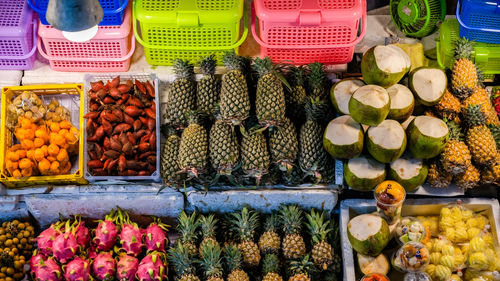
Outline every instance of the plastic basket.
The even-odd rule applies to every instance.
[[[38,48],[41,55],[49,60],[52,69],[58,71],[85,72],[117,72],[129,70],[131,57],[135,50],[135,40],[132,33],[131,22],[131,10],[129,7],[126,12],[123,24],[118,26],[100,26],[96,36],[90,40],[85,42],[73,42],[68,40],[63,36],[62,32],[48,25],[40,25],[39,30]]]
[[[500,44],[500,0],[487,1],[485,0],[458,0],[457,4],[456,17],[460,25],[459,30],[460,37],[464,37],[471,40],[488,43]]]
[[[0,3],[0,69],[5,70],[27,70],[33,67],[36,56],[36,21],[34,18],[33,13],[29,8],[25,1],[21,0],[2,0]]]
[[[288,61],[298,65],[310,63],[316,61],[328,64],[336,64],[347,63],[352,60],[355,45],[361,41],[366,31],[366,0],[320,0],[316,1],[296,0],[291,1],[273,0],[255,0],[252,6],[252,32],[255,39],[261,46],[261,57],[269,56],[276,62],[284,62]],[[259,21],[259,35],[256,31],[256,17]],[[359,25],[361,25],[361,31],[358,36]]]
[[[156,161],[156,171],[150,176],[94,176],[88,171],[87,164],[89,160],[88,153],[87,154],[88,148],[87,140],[88,136],[86,130],[84,133],[84,169],[85,177],[89,182],[118,181],[138,181],[161,182],[160,164],[160,152],[161,148],[160,136],[161,138],[160,129],[160,94],[158,89],[159,85],[159,81],[156,74],[128,74],[117,73],[113,74],[86,74],[84,78],[84,86],[85,96],[84,101],[85,115],[88,111],[88,93],[91,88],[90,82],[104,81],[102,82],[110,81],[115,77],[119,75],[122,81],[130,79],[133,80],[138,80],[142,82],[149,81],[154,82],[155,90],[156,116],[156,140],[157,138],[156,147],[157,158]]]
[[[453,19],[447,19],[440,25],[440,35],[436,43],[437,55],[437,61],[442,68],[452,68],[455,60],[454,57],[454,50],[456,41],[459,39],[459,24],[457,20]],[[500,45],[496,44],[475,42],[472,57],[474,61],[481,69],[486,74],[500,74]]]
[[[248,32],[246,14],[242,0],[172,0],[168,1],[158,0],[136,0],[134,4],[133,23],[134,33],[138,42],[143,45],[147,62],[152,65],[172,65],[174,59],[185,59],[196,62],[205,56],[211,54],[215,54],[219,64],[222,64],[222,57],[225,51],[237,50],[246,38]],[[243,16],[244,24],[243,32],[240,38],[240,21]]]
[[[128,4],[128,0],[99,0],[100,4],[103,9],[104,15],[102,21],[98,24],[103,26],[108,25],[121,25],[123,21],[124,17],[124,12]],[[28,4],[34,11],[38,13],[41,23],[45,25],[50,25],[46,18],[46,14],[49,0],[27,0]]]
[[[70,111],[72,119],[72,124],[79,129],[79,150],[78,157],[73,161],[72,166],[71,174],[66,175],[48,176],[34,176],[20,179],[16,179],[7,175],[4,165],[6,152],[11,147],[14,142],[14,137],[10,130],[5,126],[1,126],[0,145],[0,180],[6,187],[20,187],[34,185],[51,185],[56,184],[60,185],[67,184],[86,184],[87,182],[83,176],[83,134],[84,130],[83,121],[83,103],[80,102],[83,98],[83,84],[60,84],[58,85],[40,85],[26,86],[4,87],[2,93],[1,119],[6,121],[7,109],[13,99],[25,91],[31,91],[38,95],[42,100],[46,100],[57,99],[61,105],[65,106]]]

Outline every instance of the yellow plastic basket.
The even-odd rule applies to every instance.
[[[15,97],[21,94],[25,91],[31,91],[38,95],[42,100],[48,97],[57,99],[64,106],[64,100],[73,99],[75,106],[69,109],[72,115],[72,122],[75,127],[79,128],[79,150],[78,159],[73,163],[72,174],[52,176],[35,176],[19,179],[9,177],[5,168],[5,156],[8,149],[12,146],[14,139],[12,132],[6,127],[5,123],[1,127],[0,134],[0,181],[7,187],[11,188],[35,185],[51,185],[74,184],[86,184],[87,182],[84,178],[83,167],[84,169],[83,156],[83,152],[84,144],[83,139],[84,129],[83,114],[84,110],[83,95],[83,84],[59,84],[57,85],[43,85],[23,86],[3,87],[2,92],[1,119],[5,122],[7,115],[7,108]]]

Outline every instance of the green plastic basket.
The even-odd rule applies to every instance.
[[[437,58],[439,65],[443,68],[452,68],[454,61],[454,53],[455,43],[459,38],[459,25],[457,19],[447,19],[440,25],[440,35],[437,39],[436,45],[437,53]],[[474,61],[486,75],[500,74],[500,44],[496,44],[475,42],[472,57]]]
[[[133,16],[133,27],[135,36],[138,42],[143,45],[147,62],[152,65],[172,65],[174,59],[187,59],[194,63],[207,55],[215,54],[220,65],[224,52],[233,50],[237,51],[238,47],[244,42],[248,33],[246,13],[243,0],[135,0],[133,5],[134,9]],[[240,24],[242,17],[244,22],[243,32],[240,38]],[[138,28],[139,23],[140,35]]]
[[[446,13],[446,4],[445,0],[390,0],[390,11],[391,17],[395,25],[408,36],[420,38],[427,36],[433,33],[438,29],[438,25],[444,20]]]

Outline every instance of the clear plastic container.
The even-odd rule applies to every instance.
[[[430,254],[428,249],[422,243],[416,242],[409,242],[399,248],[393,255],[391,259],[392,266],[397,270],[401,272],[418,272],[423,271],[430,261]]]
[[[374,191],[374,196],[376,200],[377,204],[377,211],[390,225],[398,221],[401,217],[401,212],[403,203],[405,199],[406,195],[405,189],[398,183],[394,181],[384,181],[377,186]]]
[[[414,217],[402,217],[396,228],[396,239],[399,244],[403,245],[409,242],[421,242],[426,236],[426,231],[424,226],[419,220]]]

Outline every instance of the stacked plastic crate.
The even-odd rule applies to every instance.
[[[99,23],[98,32],[93,38],[85,42],[73,42],[65,38],[62,32],[50,26],[45,16],[49,0],[28,0],[29,5],[38,13],[40,20],[40,25],[38,31],[39,38],[37,43],[40,54],[44,57],[49,60],[51,68],[58,71],[85,72],[120,72],[129,70],[131,58],[135,50],[135,40],[133,35],[131,21],[132,15],[128,0],[99,0],[104,12],[103,20]]]

